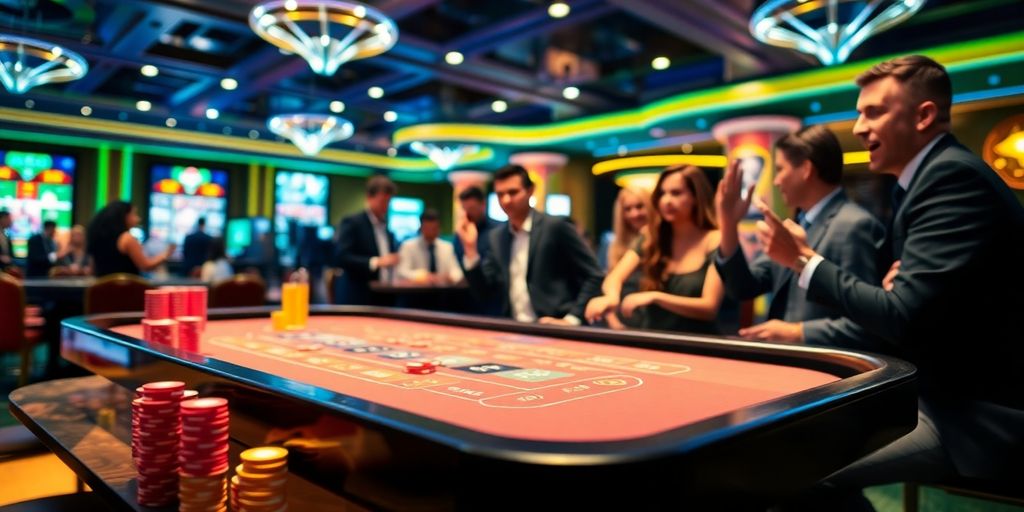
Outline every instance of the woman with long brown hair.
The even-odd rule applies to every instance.
[[[652,196],[655,213],[644,236],[619,261],[607,276],[602,286],[603,295],[589,301],[585,314],[590,322],[598,321],[617,308],[624,317],[631,317],[640,308],[645,309],[640,328],[705,333],[719,332],[715,321],[724,296],[724,287],[711,261],[720,239],[713,208],[713,193],[705,174],[695,166],[674,166],[661,173]],[[619,299],[623,283],[639,267],[643,272],[639,291]]]

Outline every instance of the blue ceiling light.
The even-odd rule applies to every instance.
[[[34,87],[51,83],[74,81],[84,77],[88,71],[88,62],[76,53],[56,45],[39,40],[5,35],[0,35],[0,82],[10,93],[23,94]]]
[[[288,52],[296,54],[307,60],[314,72],[326,76],[332,76],[341,65],[348,61],[375,56],[385,52],[394,45],[398,37],[398,30],[395,22],[376,9],[354,2],[331,0],[273,0],[254,7],[249,14],[249,24],[253,31],[262,38]]]
[[[826,66],[844,62],[854,50],[869,37],[888,29],[904,21],[921,9],[925,0],[820,0],[812,2],[805,0],[770,0],[754,11],[749,24],[749,30],[754,37],[767,44],[793,49],[816,56]]]
[[[433,144],[435,143],[412,142],[410,145],[410,150],[421,155],[425,156],[438,166],[439,171],[447,171],[452,168],[465,156],[477,153],[481,147],[477,145],[468,145],[460,144],[452,146]]]

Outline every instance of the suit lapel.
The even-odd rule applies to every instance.
[[[531,230],[529,234],[528,256],[526,276],[528,283],[530,278],[533,266],[536,259],[536,255],[541,237],[543,226],[544,215],[537,213],[531,211],[532,221]]]
[[[807,238],[808,243],[812,249],[817,249],[826,232],[832,220],[847,200],[845,192],[841,191],[832,198],[824,207],[810,227]]]
[[[511,257],[511,236],[510,225],[507,223],[496,228],[496,235],[497,247],[491,247],[490,250],[495,252],[495,256],[500,260],[502,270],[504,275],[505,283],[510,283],[509,269]]]
[[[892,222],[892,232],[889,236],[893,259],[901,259],[903,244],[906,237],[905,213],[916,200],[916,196],[920,191],[920,186],[917,186],[923,179],[933,161],[947,148],[958,143],[953,135],[947,133],[932,148],[922,161],[914,175],[908,187],[907,193],[903,200],[900,208]]]

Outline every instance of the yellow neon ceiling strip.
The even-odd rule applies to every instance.
[[[621,158],[603,161],[596,164],[592,167],[592,175],[601,175],[606,173],[630,169],[653,168],[662,168],[677,165],[694,165],[700,167],[711,167],[724,168],[728,161],[724,155],[650,155],[644,156]]]
[[[550,124],[526,126],[444,123],[414,125],[398,129],[393,136],[393,143],[398,147],[415,141],[485,143],[513,146],[538,146],[556,144],[583,138],[648,128],[661,122],[685,116],[731,108],[761,105],[769,95],[774,102],[820,93],[828,89],[855,89],[854,78],[873,64],[899,55],[894,54],[827,68],[819,68],[784,76],[729,85],[678,95],[631,110],[592,116]],[[957,43],[920,50],[916,52],[928,55],[954,72],[1024,60],[1024,47],[1019,42],[1024,39],[1024,31],[961,43]]]
[[[153,140],[165,144],[169,142],[221,149],[237,152],[264,154],[290,158],[309,159],[290,143],[259,140],[146,125],[88,117],[68,115],[23,109],[0,107],[0,120],[44,126],[58,127],[96,133],[106,136],[120,136]],[[391,157],[382,155],[335,149],[324,149],[313,160],[350,165],[411,172],[436,172],[438,166],[427,158]],[[459,166],[487,163],[495,155],[491,148],[484,147],[477,152],[463,157],[459,162]]]

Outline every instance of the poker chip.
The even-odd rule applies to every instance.
[[[178,335],[178,347],[183,350],[191,352],[199,352],[200,348],[201,334],[203,327],[203,319],[198,316],[182,316],[177,318],[179,330]]]
[[[170,294],[167,290],[157,289],[155,290],[146,290],[144,296],[144,319],[156,320],[163,319],[170,319]]]
[[[241,464],[235,467],[236,474],[230,481],[229,495],[233,510],[246,512],[258,512],[287,510],[286,487],[288,479],[287,459],[288,455],[287,449],[276,446],[253,447],[240,453]]]
[[[178,321],[171,319],[142,319],[144,334],[144,340],[151,342],[158,343],[170,346],[177,346],[178,330]]]
[[[437,363],[430,361],[407,361],[405,367],[405,372],[412,374],[427,374],[434,373],[437,368]]]
[[[181,433],[180,401],[186,396],[185,383],[178,381],[159,381],[144,384],[136,389],[137,397],[131,401],[132,457],[137,473],[137,500],[140,505],[151,507],[160,507],[172,504],[177,500],[178,476],[180,464],[178,451]],[[169,320],[154,320],[151,322],[174,322]]]

